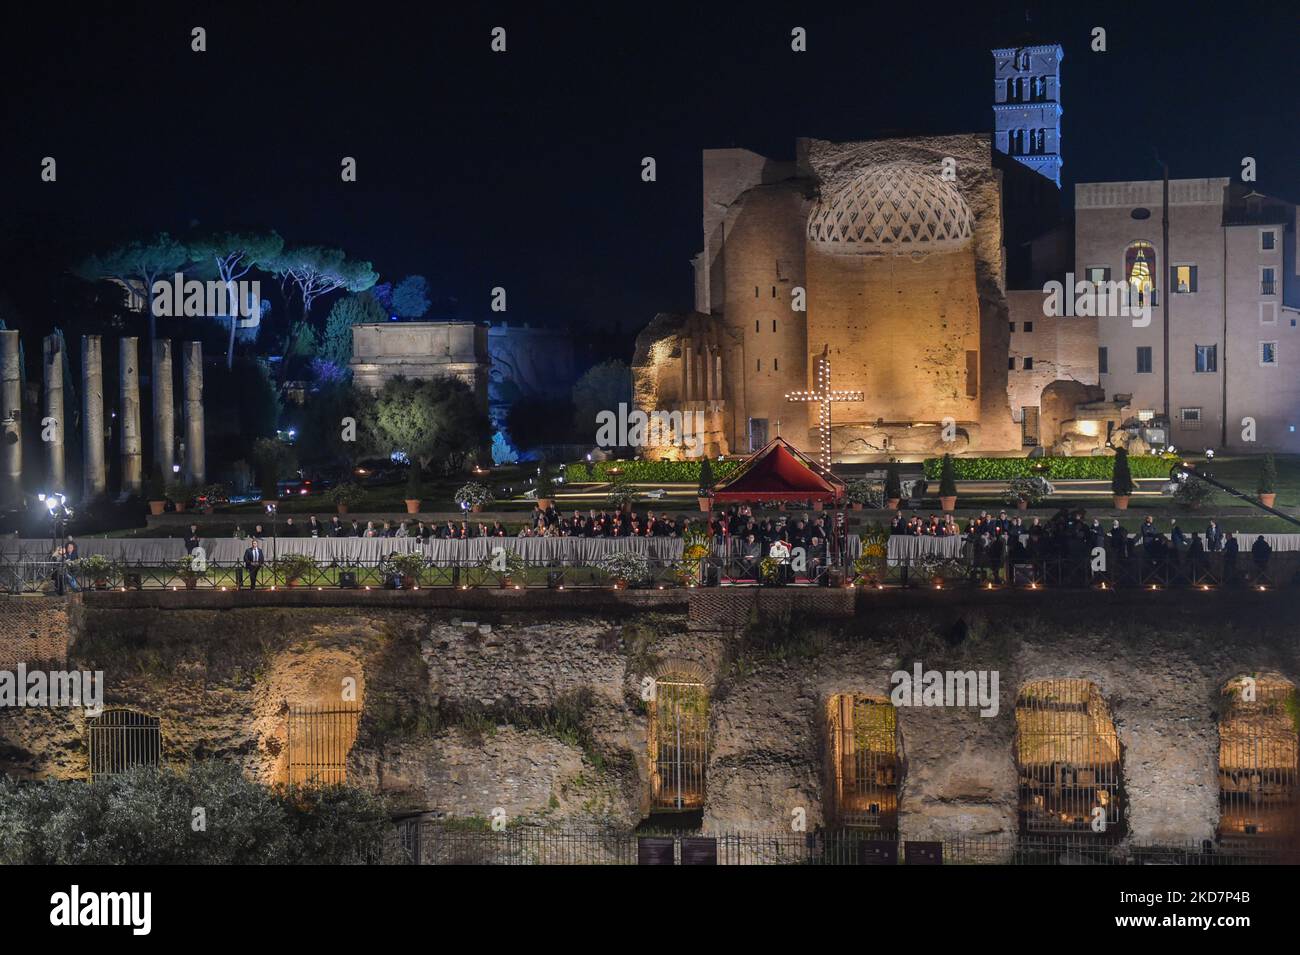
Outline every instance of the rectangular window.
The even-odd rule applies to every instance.
[[[1217,345],[1195,345],[1195,372],[1200,373],[1217,373]]]
[[[978,397],[979,355],[978,351],[969,349],[966,353],[966,380],[965,389],[967,397]]]
[[[759,321],[757,318],[755,321],[755,334],[759,333],[760,329],[759,325]]]
[[[1008,357],[1008,370],[1015,370],[1015,357]]]
[[[1275,325],[1277,322],[1277,302],[1261,302],[1259,305],[1259,311],[1260,323],[1264,325]]]
[[[1110,280],[1111,270],[1109,267],[1090,267],[1086,269],[1086,278],[1088,282],[1095,284],[1108,281]]]
[[[1184,408],[1180,409],[1181,424],[1185,430],[1199,430],[1201,425],[1201,409],[1198,407],[1194,408]]]
[[[1100,374],[1108,374],[1108,348],[1103,346],[1098,348],[1098,366]]]
[[[1025,356],[1022,361],[1022,365],[1024,370],[1032,370],[1033,366],[1033,358],[1030,356]]]
[[[1155,410],[1145,409],[1143,410],[1139,410],[1137,416],[1139,421],[1146,422],[1153,421],[1155,414]]]
[[[1136,373],[1152,373],[1152,348],[1149,346],[1138,346],[1136,350]]]
[[[1260,231],[1260,251],[1273,251],[1276,247],[1276,230],[1270,229],[1265,229]]]
[[[773,371],[779,371],[779,358],[774,358],[773,363]]]
[[[1009,322],[1009,330],[1013,335],[1016,331],[1016,322]]]
[[[1272,295],[1276,294],[1276,273],[1274,267],[1265,267],[1261,269],[1261,294],[1266,295]]]
[[[756,359],[756,371],[762,372],[761,371],[761,359]]]
[[[772,331],[775,332],[777,331],[777,320],[773,318],[772,323]]]
[[[772,286],[771,291],[772,297],[774,300],[777,296],[777,291],[776,286]]]
[[[1033,321],[1027,321],[1023,323],[1023,331],[1026,333],[1033,333]]]
[[[1276,366],[1277,362],[1277,342],[1260,342],[1260,366],[1265,367]]]
[[[1184,294],[1197,292],[1197,265],[1176,265],[1171,268],[1170,286],[1174,294]]]

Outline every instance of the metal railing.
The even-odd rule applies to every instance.
[[[1281,864],[1298,861],[1296,842],[1280,840],[1238,846],[1210,841],[1180,844],[1119,841],[1077,836],[1048,838],[1004,836],[959,837],[930,842],[899,839],[897,835],[841,828],[807,833],[781,832],[672,833],[609,829],[510,827],[497,832],[485,827],[416,818],[398,822],[383,857],[395,864],[452,865],[624,865],[647,864],[799,865],[937,864],[994,865],[1248,865]]]

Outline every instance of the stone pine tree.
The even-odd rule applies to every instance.
[[[74,268],[74,274],[88,281],[117,280],[133,291],[143,295],[144,309],[147,314],[150,344],[157,338],[156,319],[152,305],[152,291],[154,283],[161,279],[170,279],[176,272],[184,272],[194,266],[188,246],[163,232],[145,241],[134,241],[88,257]]]
[[[250,270],[274,262],[283,249],[284,240],[275,231],[228,231],[218,230],[194,236],[188,243],[191,258],[207,272],[214,273],[227,290],[226,309],[230,319],[230,328],[227,350],[227,368],[232,370],[240,306],[234,283],[244,277]]]
[[[375,285],[379,275],[372,269],[370,261],[350,261],[342,250],[315,246],[287,248],[263,265],[264,270],[276,275],[285,291],[287,300],[294,290],[298,293],[301,303],[299,318],[290,322],[282,357],[286,358],[305,327],[309,328],[311,308],[316,299],[323,295],[342,289],[356,293],[365,291]]]

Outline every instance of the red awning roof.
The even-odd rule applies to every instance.
[[[794,448],[784,438],[776,437],[744,462],[734,475],[714,486],[714,500],[719,501],[807,501],[834,502],[842,498],[845,490],[844,482]]]

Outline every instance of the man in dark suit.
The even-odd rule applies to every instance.
[[[264,564],[265,555],[260,541],[255,538],[250,540],[250,545],[244,552],[243,562],[248,578],[250,590],[255,590],[257,577]]]
[[[188,532],[184,540],[185,544],[185,548],[188,553],[192,553],[194,549],[200,546],[201,541],[196,524],[191,524]]]

